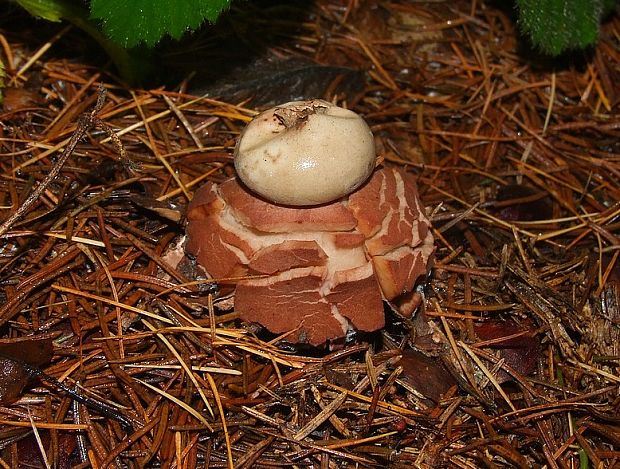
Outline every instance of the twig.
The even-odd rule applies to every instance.
[[[106,91],[104,87],[100,86],[98,90],[98,96],[96,104],[91,112],[83,114],[78,121],[77,127],[60,157],[44,179],[27,198],[19,208],[0,225],[0,237],[6,234],[17,221],[23,217],[41,196],[50,184],[60,172],[70,156],[72,155],[78,143],[86,134],[90,130],[95,127],[100,127],[108,134],[117,149],[123,158],[127,159],[120,141],[114,132],[96,116],[102,108],[105,100]]]

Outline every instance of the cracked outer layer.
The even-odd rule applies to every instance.
[[[343,338],[350,328],[368,332],[384,327],[383,299],[392,300],[411,292],[418,278],[425,275],[430,267],[434,246],[429,222],[418,199],[415,183],[411,175],[394,168],[382,168],[375,171],[370,180],[350,196],[323,206],[296,208],[276,205],[254,196],[233,178],[221,184],[207,183],[198,190],[188,209],[186,253],[192,254],[211,277],[218,279],[251,275],[255,277],[237,282],[234,300],[236,310],[244,320],[260,324],[275,334],[288,333],[287,341],[318,345]]]

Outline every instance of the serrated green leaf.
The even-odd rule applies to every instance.
[[[596,42],[603,13],[605,0],[517,0],[519,11],[519,23],[523,32],[528,35],[534,45],[546,54],[557,55],[571,49],[580,49],[592,45]]]
[[[91,0],[91,16],[101,21],[105,33],[115,41],[125,47],[132,47],[142,43],[153,47],[165,34],[177,39],[188,31],[196,29],[205,21],[214,22],[222,11],[228,7],[230,0]]]

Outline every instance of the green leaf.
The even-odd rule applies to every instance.
[[[166,33],[177,40],[187,31],[196,29],[205,21],[214,22],[222,11],[229,6],[230,0],[91,0],[91,16],[101,21],[105,33],[116,42],[125,47],[132,47],[142,43],[153,47]]]
[[[58,22],[67,16],[69,12],[72,8],[71,5],[64,1],[60,0],[17,0],[17,3],[30,13],[32,15],[53,22]]]
[[[597,41],[601,20],[605,6],[609,6],[609,0],[517,0],[519,11],[519,23],[523,32],[528,35],[535,47],[539,48],[542,52],[552,55],[558,55],[568,50],[575,49],[581,49],[593,45]]]

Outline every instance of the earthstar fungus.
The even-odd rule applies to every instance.
[[[273,203],[297,206],[317,205],[327,203],[349,194],[367,180],[375,167],[375,150],[373,136],[367,124],[358,114],[325,101],[317,100],[286,103],[263,112],[254,118],[243,131],[235,150],[235,168],[239,177],[249,189]]]
[[[213,279],[252,276],[237,282],[234,298],[235,309],[243,320],[259,324],[276,334],[290,333],[285,338],[290,342],[317,345],[342,340],[350,329],[368,332],[384,327],[383,299],[391,301],[410,295],[417,280],[426,275],[431,263],[434,247],[430,226],[418,197],[414,177],[401,169],[380,167],[373,172],[375,155],[368,152],[367,142],[347,145],[349,152],[331,151],[332,133],[324,139],[311,124],[316,114],[343,116],[349,122],[353,113],[319,100],[286,104],[259,114],[243,133],[235,153],[239,179],[233,178],[219,184],[209,182],[197,190],[187,211],[187,250]],[[318,152],[293,153],[292,161],[299,161],[299,155],[313,158],[317,165],[323,165],[320,171],[306,173],[299,167],[292,169],[307,187],[295,193],[295,181],[286,181],[273,198],[268,188],[280,184],[284,167],[273,171],[237,161],[249,156],[242,151],[249,147],[262,166],[268,166],[272,159],[255,155],[278,154],[278,159],[284,159],[289,145],[278,136],[292,130],[298,135],[310,129],[312,137],[294,135],[291,142],[314,142]],[[340,183],[327,188],[331,196],[316,188],[324,183],[332,162],[338,168]],[[252,136],[251,126],[257,121],[269,134],[263,137]],[[349,156],[358,147],[364,148],[364,156]],[[348,172],[344,168],[350,159],[358,168]],[[249,136],[260,143],[246,146],[244,139]],[[336,134],[339,117],[328,126]],[[301,122],[287,113],[292,110],[301,114]],[[276,154],[270,146],[269,141],[275,141]],[[370,171],[362,168],[371,162]],[[311,180],[317,173],[319,180]]]

